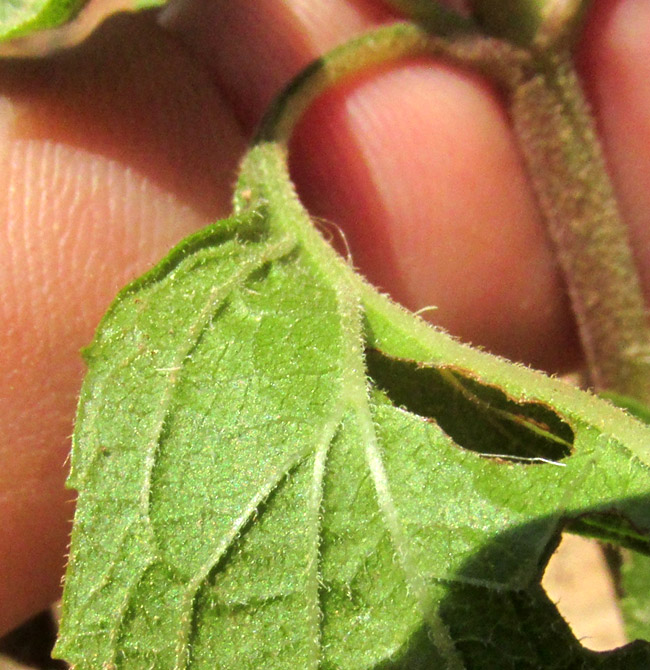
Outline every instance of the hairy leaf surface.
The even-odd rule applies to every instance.
[[[4,0],[0,5],[0,41],[7,39],[25,35],[36,31],[61,25],[75,16],[88,0],[67,0],[63,2],[59,0]]]
[[[279,149],[264,143],[250,153],[239,189],[238,214],[189,238],[155,269],[123,291],[103,321],[87,356],[88,366],[74,439],[71,485],[80,490],[66,587],[60,653],[79,669],[275,669],[646,668],[650,662],[649,645],[640,642],[606,655],[584,650],[538,584],[544,567],[566,524],[649,552],[650,430],[608,404],[534,372],[465,347],[402,310],[365,284],[319,237],[287,185]]]
[[[650,557],[636,552],[623,552],[619,587],[621,592],[621,598],[620,603],[627,634],[633,639],[637,637],[650,638]]]

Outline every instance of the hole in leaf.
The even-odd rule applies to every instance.
[[[562,535],[562,540],[546,567],[542,581],[542,585],[549,597],[572,630],[575,636],[585,648],[596,651],[606,651],[622,646],[628,642],[620,609],[617,602],[616,589],[606,556],[601,545],[595,540],[566,533]]]
[[[394,404],[422,417],[434,420],[459,446],[481,454],[531,463],[560,461],[571,454],[575,434],[568,423],[546,405],[539,403],[515,401],[498,388],[480,382],[458,368],[426,366],[417,362],[389,357],[376,350],[367,350],[366,357],[368,373],[374,383]]]

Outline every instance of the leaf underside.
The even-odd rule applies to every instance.
[[[626,631],[631,638],[638,637],[649,638],[650,632],[650,556],[637,553],[624,551],[622,559],[620,586],[622,592],[621,605],[622,612],[626,627]]]
[[[17,38],[30,36],[41,31],[60,27],[76,18],[80,12],[90,0],[0,0],[0,43]],[[158,7],[165,4],[166,0],[125,0],[116,6],[108,6],[104,11],[129,10],[140,10]],[[98,13],[102,10],[101,4],[96,3]]]
[[[0,4],[0,41],[30,34],[36,31],[59,26],[72,19],[80,10],[86,4],[87,0],[3,0]]]
[[[90,371],[83,388],[75,436],[70,484],[79,490],[58,653],[80,669],[251,669],[586,668],[650,668],[649,645],[641,642],[604,655],[586,651],[576,640],[540,586],[541,574],[564,526],[573,519],[607,519],[592,526],[595,535],[614,532],[648,550],[649,430],[605,403],[538,374],[469,349],[427,326],[358,282],[338,280],[344,273],[315,257],[309,244],[280,224],[272,201],[267,208],[221,222],[189,238],[155,269],[123,291],[103,321],[87,356]]]
[[[650,430],[602,402],[540,375],[467,348],[401,310],[358,280],[348,280],[342,262],[315,252],[313,243],[279,220],[285,207],[269,190],[261,199],[268,207],[214,225],[183,242],[159,266],[121,292],[86,353],[89,369],[80,400],[69,484],[79,491],[57,652],[80,670],[320,669],[375,670],[593,668],[631,670],[650,667],[650,645],[639,641],[607,654],[582,648],[539,584],[545,566],[565,526],[642,552],[624,575],[634,594],[643,593],[650,545]],[[0,42],[64,24],[78,14],[87,0],[8,0],[0,3]],[[624,604],[637,632],[647,632],[646,598],[628,598]],[[163,0],[133,0],[133,8],[163,5]]]

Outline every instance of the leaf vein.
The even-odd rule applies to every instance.
[[[181,604],[182,613],[175,662],[173,670],[188,670],[190,661],[190,641],[194,618],[195,602],[200,588],[240,535],[242,531],[253,517],[260,506],[280,484],[287,474],[315,450],[311,445],[307,448],[294,454],[279,468],[272,475],[245,507],[242,513],[234,521],[228,532],[224,534],[216,549],[198,570],[187,586]],[[321,438],[316,445],[317,462],[322,461],[316,468],[324,468],[324,459],[328,448],[342,420],[343,406],[340,406],[333,417],[324,425]],[[315,496],[315,484],[312,488],[312,501]]]
[[[166,373],[168,378],[154,423],[153,432],[145,451],[142,482],[139,503],[140,513],[147,524],[151,525],[149,513],[151,498],[151,487],[152,475],[173,396],[180,378],[179,371],[183,363],[194,348],[201,334],[210,322],[216,312],[234,289],[259,268],[290,253],[295,247],[295,241],[290,235],[283,235],[273,243],[268,243],[263,249],[249,255],[248,259],[242,261],[237,270],[225,283],[212,289],[204,306],[187,329],[186,346],[178,351],[170,366],[170,372]]]

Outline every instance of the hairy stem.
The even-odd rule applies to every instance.
[[[513,90],[510,111],[531,180],[547,223],[570,295],[588,365],[592,385],[598,390],[610,389],[650,403],[650,332],[643,295],[629,240],[627,228],[621,218],[593,121],[568,52],[548,52],[539,61],[537,73]]]
[[[413,23],[400,22],[374,30],[344,44],[311,63],[294,79],[276,99],[265,116],[252,144],[269,141],[286,144],[295,126],[311,103],[322,93],[338,83],[378,65],[410,57],[425,55],[437,57],[461,67],[468,67],[498,81],[502,87],[512,90],[522,82],[530,58],[527,53],[502,41],[480,35],[473,29],[473,24],[459,19],[459,23],[454,24],[458,29],[453,38],[435,34]]]
[[[406,23],[400,23],[378,29],[346,43],[313,62],[302,71],[275,100],[264,117],[253,144],[265,141],[276,141],[286,144],[295,126],[311,103],[322,93],[346,78],[380,64],[396,60],[411,55],[419,55],[426,53],[429,36],[427,32],[414,24]]]
[[[264,119],[254,142],[277,142],[285,146],[297,121],[316,97],[336,83],[373,66],[409,56],[430,54],[483,74],[499,86],[504,93],[526,166],[556,250],[573,306],[589,370],[591,384],[598,392],[607,389],[650,403],[650,333],[641,286],[625,226],[622,222],[593,122],[567,50],[522,49],[504,41],[479,35],[468,22],[451,37],[439,36],[412,23],[399,23],[373,31],[340,47],[311,64],[280,95]],[[445,18],[441,30],[448,28]]]

